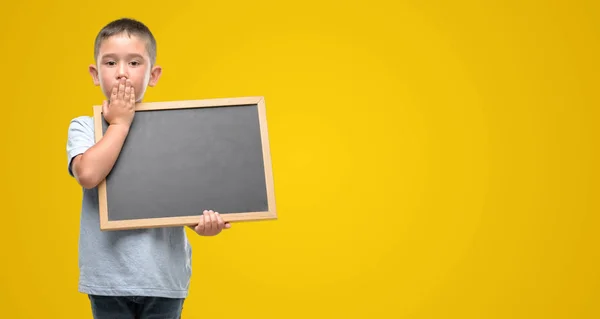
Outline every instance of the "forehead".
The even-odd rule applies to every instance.
[[[98,53],[100,58],[107,55],[119,55],[138,54],[142,56],[147,59],[149,58],[147,50],[147,41],[144,39],[136,35],[122,33],[108,37],[108,38],[103,40],[100,44]]]

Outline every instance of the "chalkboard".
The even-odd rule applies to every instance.
[[[264,97],[242,97],[235,98],[143,103],[137,103],[133,121],[119,156],[107,177],[98,186],[100,224],[101,230],[111,230],[196,225],[204,209],[216,211],[228,222],[277,219],[265,105]],[[102,106],[96,104],[93,108],[94,112],[96,142],[100,141],[109,126],[102,114]]]

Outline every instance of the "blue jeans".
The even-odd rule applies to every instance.
[[[121,297],[89,295],[94,319],[180,319],[182,311],[184,299],[179,299],[152,297],[133,297],[125,296]]]

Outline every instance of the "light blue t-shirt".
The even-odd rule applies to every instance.
[[[187,238],[184,227],[172,227],[130,230],[121,230],[101,231],[99,221],[98,196],[97,188],[89,189],[83,188],[83,195],[81,213],[79,245],[79,291],[86,294],[130,296],[151,296],[173,298],[186,298],[188,291],[191,274],[191,247]],[[68,172],[73,177],[71,164],[73,157],[83,153],[95,143],[93,117],[83,116],[72,120],[69,125],[67,146]]]

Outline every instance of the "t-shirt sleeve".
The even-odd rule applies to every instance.
[[[93,118],[89,117],[79,117],[71,120],[68,130],[68,135],[66,148],[68,165],[68,171],[71,176],[74,176],[72,169],[72,160],[78,155],[82,154],[95,143]]]

